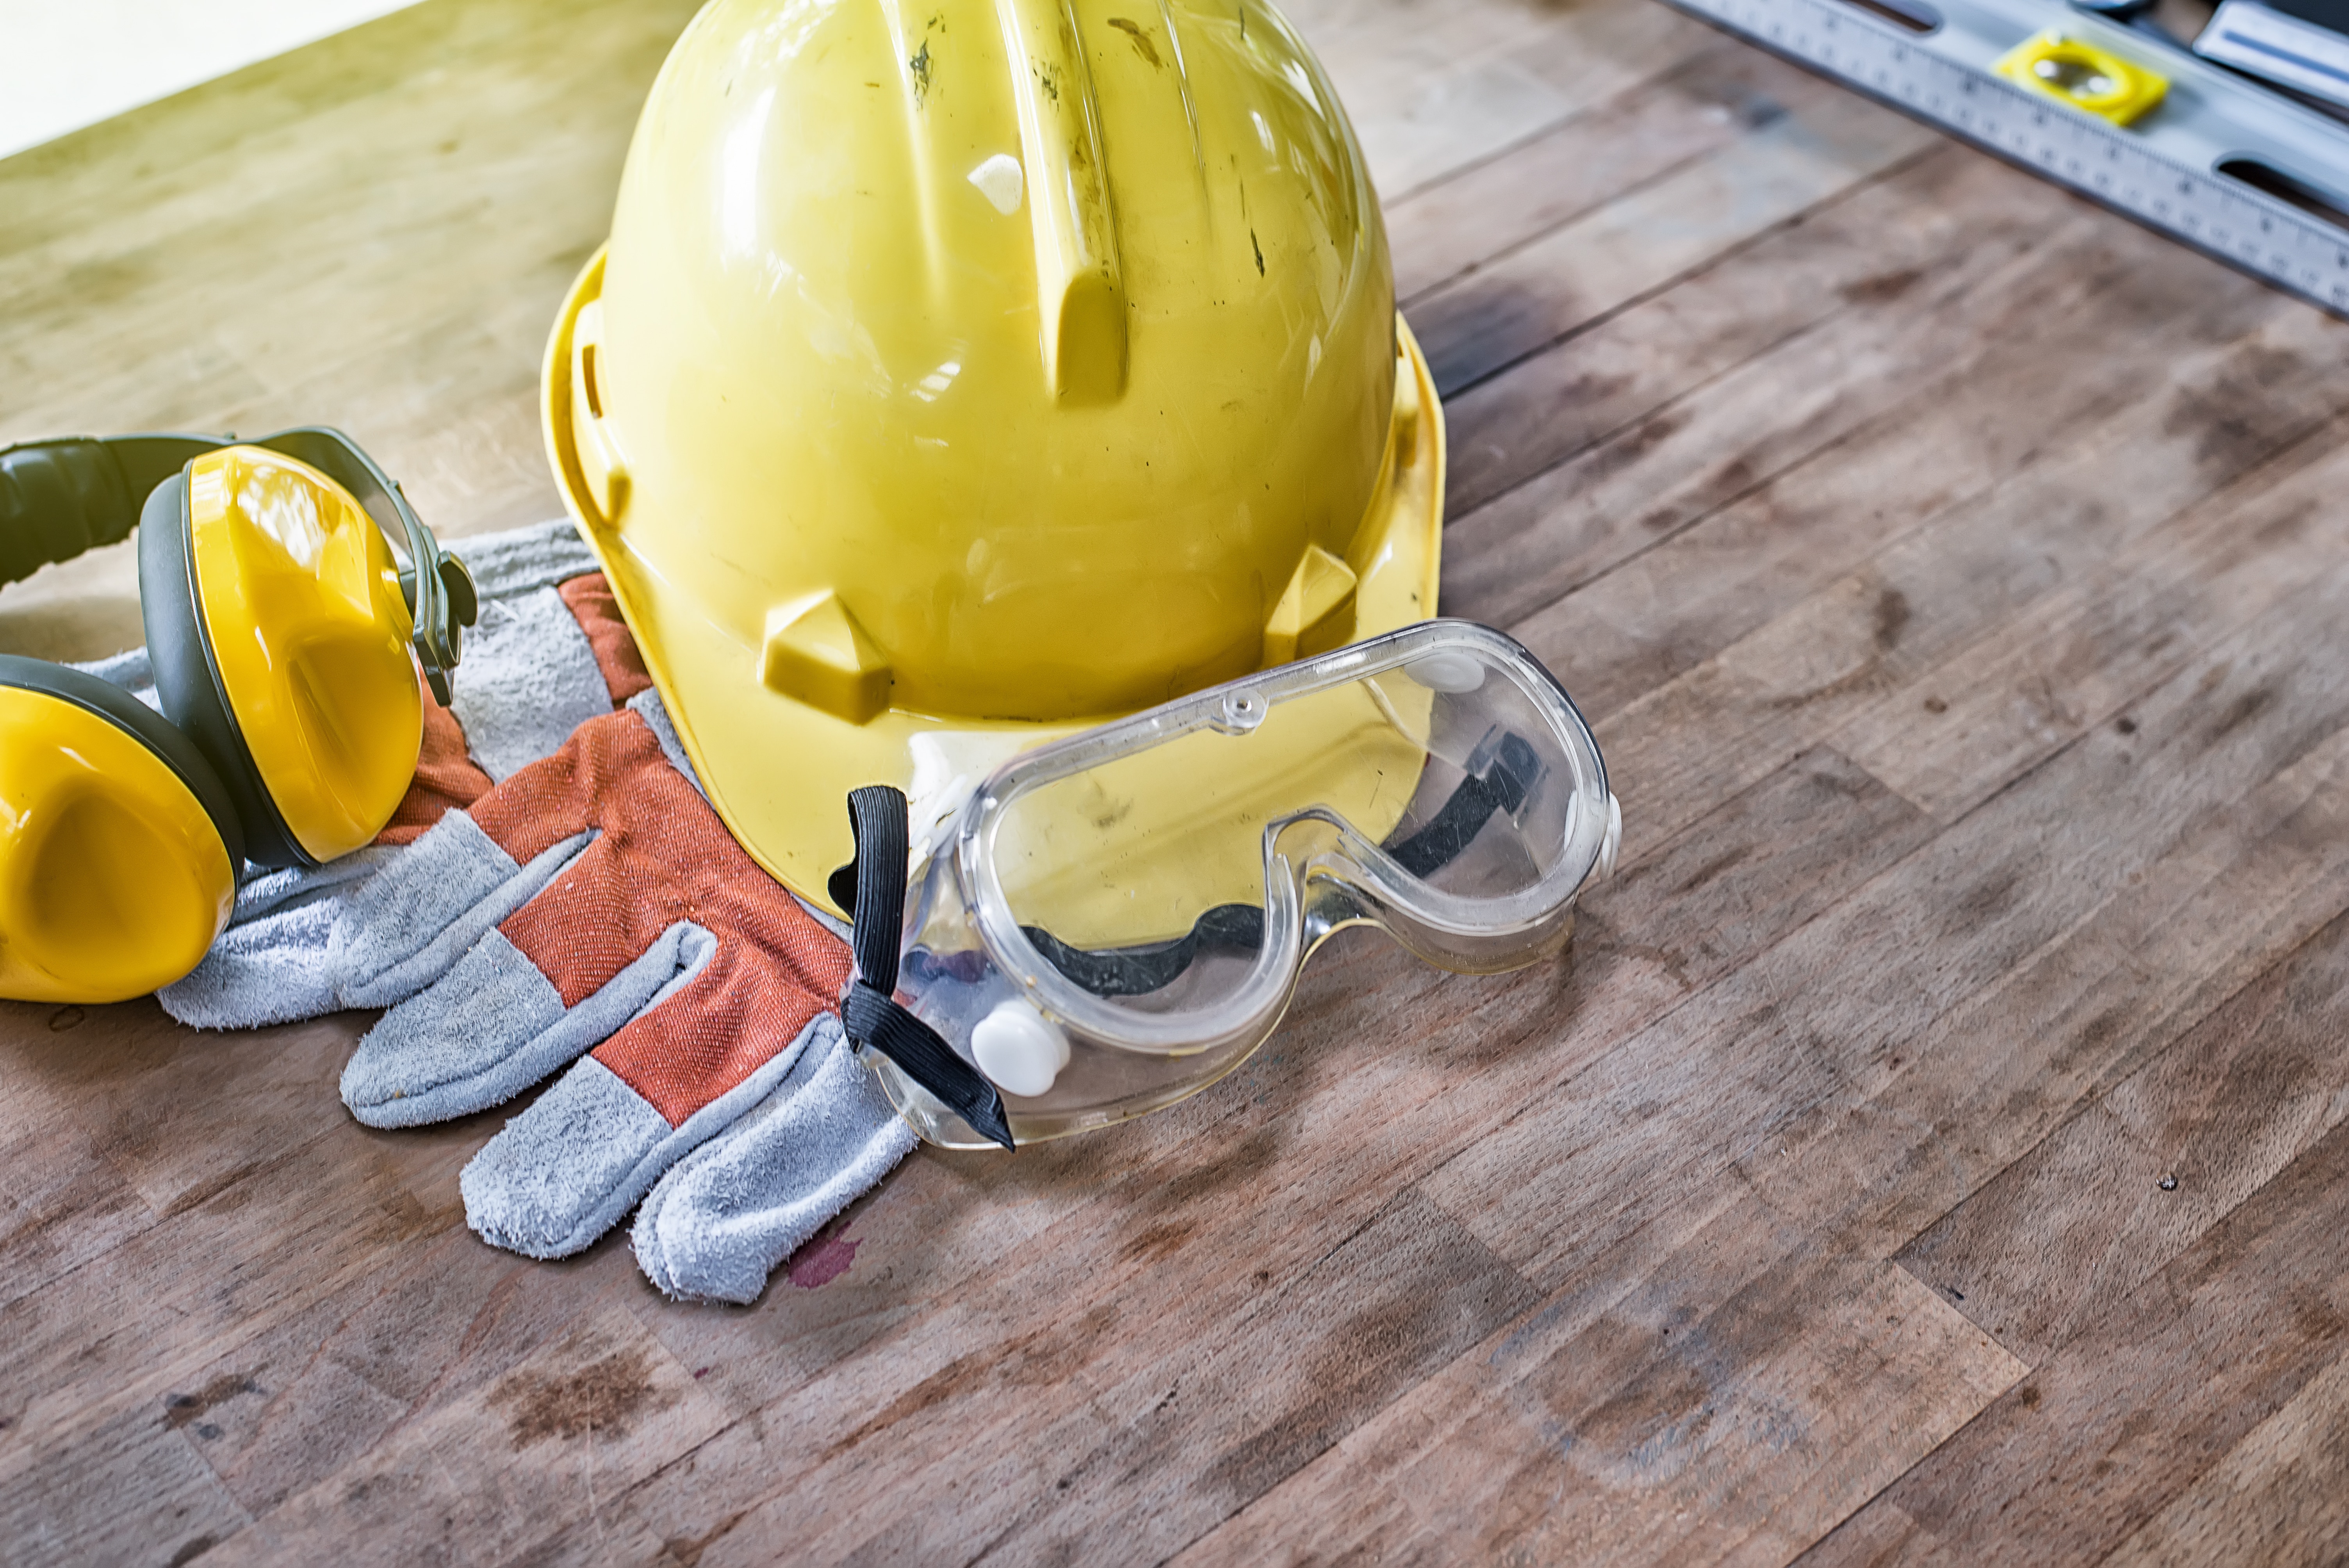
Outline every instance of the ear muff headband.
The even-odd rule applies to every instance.
[[[410,610],[416,651],[435,696],[445,707],[450,699],[450,677],[461,656],[461,631],[478,617],[478,594],[465,564],[442,550],[396,485],[348,436],[326,427],[302,427],[244,443],[232,438],[168,433],[105,438],[68,438],[0,448],[0,584],[20,581],[42,567],[128,538],[151,493],[194,458],[236,444],[276,450],[317,469],[348,491],[406,559],[400,582]]]

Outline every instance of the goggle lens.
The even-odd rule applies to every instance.
[[[907,932],[903,976],[916,1011],[1005,1089],[1016,1133],[1026,1140],[1128,1116],[1196,1090],[1242,1059],[1276,1025],[1305,958],[1327,935],[1350,923],[1379,924],[1421,955],[1454,970],[1491,971],[1530,962],[1566,941],[1574,891],[1611,861],[1615,814],[1594,738],[1562,690],[1530,655],[1498,632],[1438,621],[1276,670],[1045,747],[1004,765],[974,797],[930,866]]]

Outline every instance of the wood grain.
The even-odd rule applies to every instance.
[[[2308,1568],[2349,1559],[2349,1357],[2344,1357],[2312,1382],[2286,1406],[2256,1428],[2222,1460],[2105,1560],[2115,1568],[2150,1568],[2237,1557],[2285,1568]]]
[[[2344,1553],[2349,1305],[2339,1243],[2349,1181],[2349,327],[1646,0],[1301,0],[1289,9],[1340,88],[1382,191],[1403,302],[1444,382],[1452,445],[1444,607],[1506,625],[1550,663],[1595,721],[1627,816],[1623,860],[1558,964],[1503,976],[1446,976],[1359,931],[1319,954],[1280,1036],[1214,1092],[1120,1130],[1001,1158],[917,1152],[746,1309],[683,1309],[654,1295],[616,1237],[559,1266],[493,1252],[465,1230],[455,1176],[499,1118],[383,1134],[349,1122],[334,1085],[364,1016],[214,1037],[178,1029],[153,1006],[0,1008],[0,1561],[766,1563],[770,1562],[2333,1562]],[[536,433],[537,356],[562,287],[601,237],[635,108],[692,5],[429,0],[384,20],[0,164],[0,438],[162,424],[243,428],[326,418],[360,434],[450,537],[554,513]],[[139,638],[128,551],[111,550],[0,592],[0,648],[89,656]]]
[[[2349,1264],[2336,1241],[2349,1218],[2349,1127],[2323,1138],[2265,1187],[2137,1289],[2106,1303],[2069,1341],[1974,1421],[1883,1494],[1961,1561],[2093,1562],[2116,1547],[2186,1486],[2339,1360],[2349,1336]],[[1832,1535],[1811,1556],[1821,1564],[1846,1559]]]
[[[2349,1060],[2334,1048],[2349,1012],[2349,923],[2337,921],[2051,1135],[1902,1250],[1897,1258],[2018,1355],[2038,1364],[2063,1346],[2083,1309],[2133,1290],[2349,1114]]]

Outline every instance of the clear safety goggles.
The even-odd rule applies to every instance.
[[[1199,1092],[1233,1069],[1274,1032],[1312,951],[1347,925],[1376,925],[1426,961],[1460,973],[1491,973],[1529,965],[1565,946],[1578,890],[1612,872],[1621,820],[1592,731],[1546,667],[1508,636],[1471,622],[1433,621],[1242,679],[1019,755],[928,825],[910,854],[910,890],[886,869],[908,864],[903,827],[880,828],[884,795],[903,825],[904,799],[892,790],[859,790],[851,801],[860,842],[854,892],[860,977],[843,1007],[850,1030],[905,1119],[928,1141],[953,1148],[1031,1142],[1123,1120]]]

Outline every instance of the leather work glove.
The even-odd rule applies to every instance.
[[[492,1242],[544,1256],[593,1241],[674,1161],[676,1167],[645,1203],[635,1239],[646,1274],[669,1295],[751,1301],[775,1264],[901,1160],[915,1140],[839,1037],[827,1008],[846,949],[740,851],[698,793],[607,587],[566,523],[464,541],[484,604],[459,676],[453,714],[430,703],[417,783],[375,846],[320,868],[263,873],[242,887],[233,923],[197,971],[158,995],[175,1018],[205,1027],[253,1026],[398,1000],[356,1052],[344,1085],[355,1114],[375,1125],[408,1125],[497,1104],[605,1043],[683,1119],[619,1171],[593,1125],[561,1137],[556,1112],[610,1068],[590,1059],[494,1140],[460,1178],[473,1227]],[[592,991],[553,997],[568,1022],[531,1032],[525,1022],[546,1003],[514,974],[470,1002],[502,944],[518,956],[534,926],[555,940],[549,961],[575,987],[595,976]],[[495,856],[513,865],[487,906],[435,880],[455,867],[480,879]],[[547,839],[534,810],[567,814],[525,874],[482,822],[518,845]],[[143,651],[104,663],[98,673],[136,688],[145,669]],[[590,1212],[551,1238],[549,1213],[584,1202]],[[790,966],[763,972],[779,934]],[[516,1202],[535,1203],[536,1221],[506,1222]],[[687,917],[646,926],[663,909]]]
[[[535,1257],[558,1257],[584,1249],[612,1227],[689,1152],[725,1140],[647,1206],[636,1241],[647,1274],[666,1289],[747,1300],[798,1238],[772,1221],[773,1202],[810,1189],[777,1181],[773,1168],[797,1147],[828,1150],[836,1179],[802,1209],[837,1208],[903,1157],[914,1140],[844,1046],[833,1003],[850,975],[846,946],[748,857],[698,791],[656,694],[646,692],[623,710],[585,723],[554,755],[518,772],[462,811],[450,813],[366,885],[338,917],[331,944],[347,1002],[390,1008],[361,1041],[342,1078],[345,1102],[367,1125],[397,1128],[448,1119],[502,1103],[567,1067],[562,1078],[481,1150],[460,1179],[470,1222],[489,1242]]]

